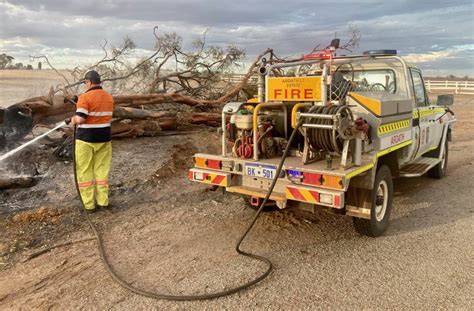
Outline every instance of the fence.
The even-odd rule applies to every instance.
[[[222,80],[230,83],[238,83],[242,81],[244,79],[245,75],[246,74],[227,74],[229,75],[224,75],[222,78]],[[257,84],[258,80],[258,76],[255,74],[250,77],[249,82],[251,84]]]
[[[428,92],[444,92],[458,94],[463,94],[474,95],[474,81],[468,81],[440,80],[425,80],[425,86]],[[225,75],[221,80],[232,83],[240,83],[245,76],[245,74],[231,74],[229,75]],[[250,79],[249,84],[256,84],[258,79],[257,75],[253,75]]]
[[[447,80],[443,81],[437,80],[426,80],[425,85],[428,92],[454,92],[454,94],[465,94],[474,95],[474,81],[453,81]]]

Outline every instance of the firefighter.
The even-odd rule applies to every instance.
[[[109,180],[108,180],[112,154],[111,135],[111,123],[114,106],[113,97],[102,88],[100,75],[96,71],[92,70],[86,73],[83,80],[86,92],[79,96],[75,115],[69,120],[71,125],[77,125],[75,148],[76,174],[81,197],[84,207],[88,213],[92,213],[96,211],[100,208],[107,208],[109,204],[108,192],[109,188]]]

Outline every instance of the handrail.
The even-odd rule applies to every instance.
[[[262,108],[271,107],[287,107],[281,102],[277,102],[273,103],[261,103],[257,105],[254,109],[253,116],[253,148],[254,146],[253,154],[254,160],[258,160],[258,147],[257,143],[258,137],[257,139],[258,129],[258,113]]]
[[[300,108],[304,107],[308,107],[314,105],[311,103],[298,103],[294,105],[292,109],[291,120],[291,124],[292,128],[296,128],[297,122],[297,113]]]
[[[428,91],[454,91],[455,94],[474,94],[474,81],[466,80],[462,80],[458,81],[454,80],[439,80],[425,79],[425,86]],[[222,80],[232,83],[239,83],[245,76],[245,74],[233,74],[229,75],[222,76]],[[252,85],[256,85],[258,81],[257,73],[249,79],[248,83]]]

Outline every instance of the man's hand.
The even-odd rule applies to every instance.
[[[74,105],[76,105],[78,100],[78,96],[76,95],[74,95],[70,97],[66,96],[64,98],[64,103],[68,103]]]
[[[70,118],[65,119],[64,122],[68,125],[76,125],[83,124],[86,120],[86,119],[81,117],[81,116],[76,115]]]

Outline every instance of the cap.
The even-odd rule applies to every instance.
[[[101,79],[99,74],[95,71],[93,70],[91,70],[87,72],[84,77],[84,80],[88,80],[92,82],[94,84],[99,84],[101,83]]]

